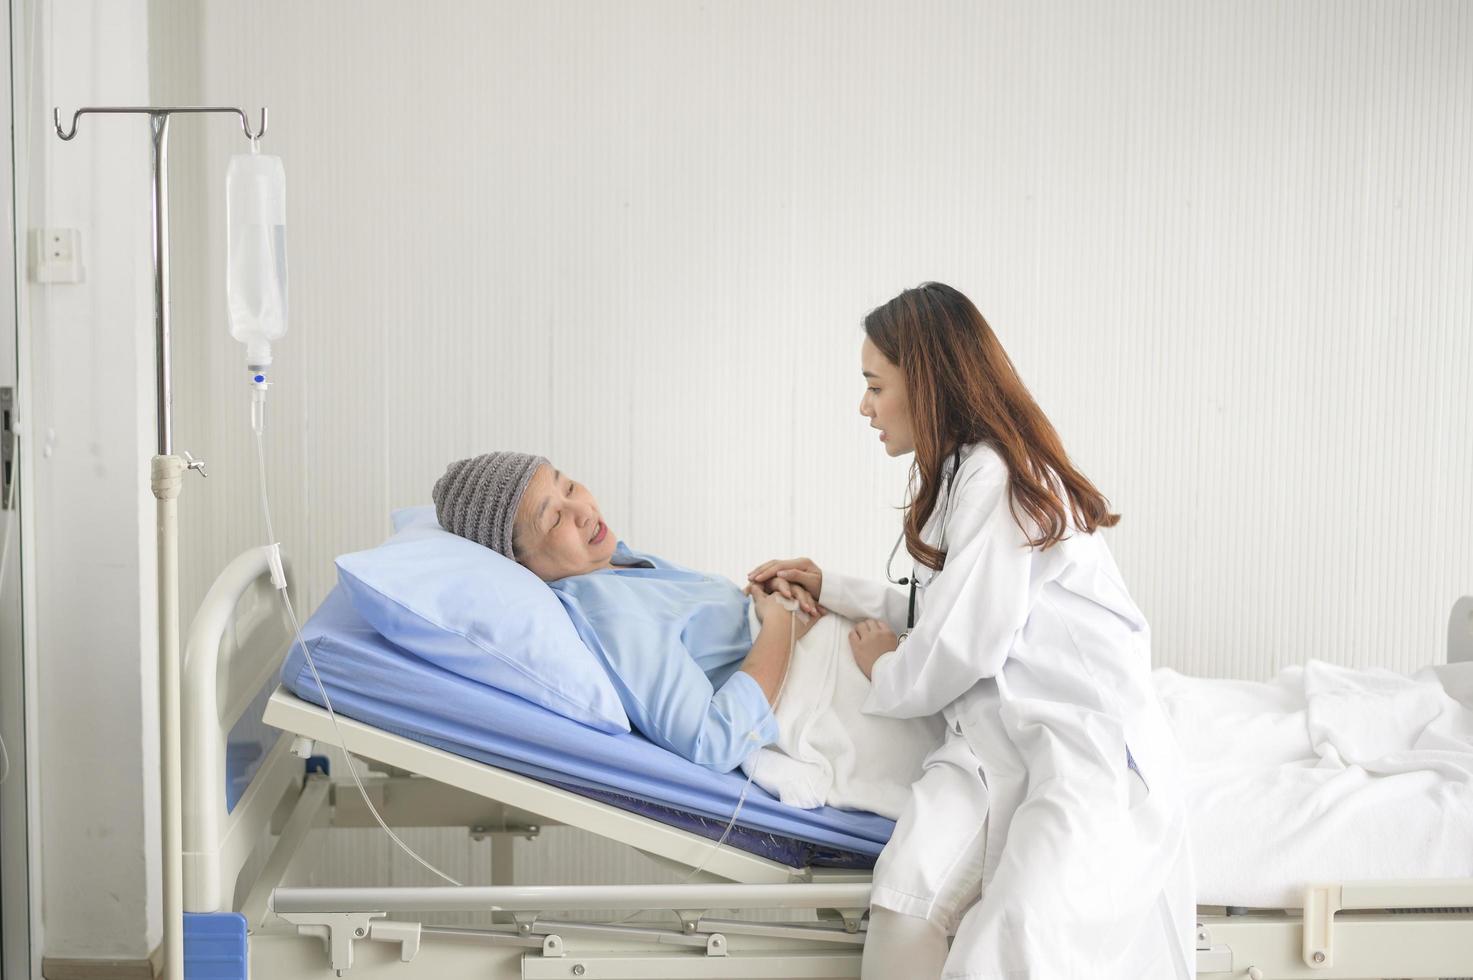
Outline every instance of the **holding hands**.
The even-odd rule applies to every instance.
[[[756,587],[765,593],[778,593],[786,598],[799,600],[799,607],[811,617],[826,612],[817,602],[821,595],[823,575],[821,569],[808,558],[770,560],[764,563],[749,573],[750,588]]]
[[[797,601],[800,609],[812,616],[827,612],[818,602],[822,592],[823,574],[818,565],[806,558],[772,560],[764,563],[749,573],[748,593],[759,599],[759,618],[763,613],[761,597],[779,595]],[[882,656],[898,648],[899,639],[889,625],[879,620],[870,619],[859,623],[850,633],[849,640],[856,663],[866,678],[870,677],[874,663]]]
[[[753,599],[758,620],[766,627],[770,620],[781,625],[784,634],[790,629],[795,630],[795,639],[801,639],[824,612],[810,594],[800,586],[790,586],[790,594],[783,594],[776,591],[767,592],[753,583],[744,590]],[[799,611],[805,613],[811,608],[819,611],[809,614],[800,615]],[[791,628],[784,617],[791,617],[793,621]],[[797,611],[791,610],[790,605],[795,606]]]

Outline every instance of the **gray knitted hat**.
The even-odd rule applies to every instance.
[[[444,529],[490,548],[513,560],[513,529],[518,505],[533,475],[539,466],[550,462],[543,457],[517,452],[495,452],[453,462],[435,484],[432,493],[438,522]]]

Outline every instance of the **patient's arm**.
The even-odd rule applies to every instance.
[[[796,621],[798,617],[783,608],[762,620],[762,626],[745,660],[741,664],[741,670],[751,674],[767,698],[767,704],[778,704],[778,691],[782,689],[782,678],[787,675],[792,643],[807,633],[807,626]]]
[[[655,743],[701,765],[723,772],[736,768],[753,750],[776,740],[779,731],[766,694],[756,677],[739,669],[732,672],[717,689],[683,643],[681,620],[648,616],[636,606],[612,605],[585,612],[588,629],[579,635],[603,659],[633,727]],[[786,656],[786,634],[781,651]]]
[[[775,704],[788,668],[792,645],[810,629],[815,619],[809,617],[806,622],[781,604],[777,595],[763,592],[761,588],[754,585],[747,590],[757,605],[761,628],[746,659],[740,669],[754,677],[771,706]],[[811,598],[802,589],[798,589],[795,598],[801,606],[812,602]]]

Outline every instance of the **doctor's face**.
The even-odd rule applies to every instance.
[[[867,386],[859,407],[860,413],[870,420],[871,427],[879,430],[882,444],[891,457],[913,452],[914,444],[906,388],[900,368],[886,358],[867,336],[861,350],[862,372]]]
[[[551,581],[610,567],[616,544],[615,537],[602,520],[598,504],[587,488],[545,463],[538,467],[519,502],[515,524],[514,551],[517,560],[544,581]]]

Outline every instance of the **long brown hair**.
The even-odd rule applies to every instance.
[[[1023,514],[1038,528],[1038,538],[1029,537],[1030,545],[1045,550],[1066,537],[1074,526],[1088,533],[1119,523],[1104,496],[1072,466],[1055,430],[1020,379],[1012,363],[984,317],[964,294],[945,284],[929,282],[903,292],[866,316],[863,329],[881,353],[900,368],[905,380],[915,451],[910,480],[916,489],[904,523],[907,549],[916,561],[936,571],[944,565],[945,553],[925,543],[921,532],[938,504],[944,460],[956,447],[986,441],[1001,455],[1009,470],[1010,504],[1015,521],[1028,534]]]

